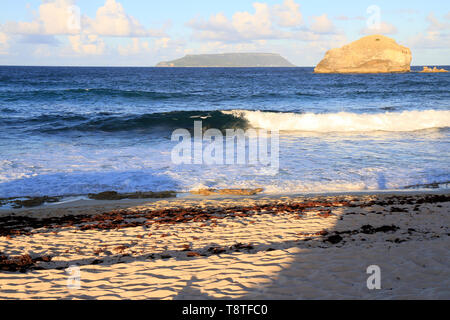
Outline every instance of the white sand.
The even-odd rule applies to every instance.
[[[11,257],[29,253],[32,257],[46,255],[54,257],[52,261],[37,263],[46,270],[33,270],[26,273],[0,271],[0,299],[213,299],[222,298],[255,299],[450,299],[450,256],[449,225],[450,201],[433,204],[423,204],[418,211],[413,211],[414,204],[394,204],[394,208],[405,208],[409,212],[390,212],[391,206],[347,207],[331,207],[332,216],[324,218],[318,215],[320,208],[315,208],[299,219],[297,214],[261,214],[248,217],[230,217],[215,221],[143,226],[113,230],[95,230],[81,231],[71,227],[59,228],[57,233],[43,228],[31,236],[0,237],[0,253]],[[84,213],[98,213],[117,206],[123,207],[150,208],[202,206],[215,208],[239,205],[251,205],[265,203],[285,203],[289,201],[306,201],[298,197],[267,198],[262,197],[210,200],[199,198],[153,201],[146,204],[133,202],[115,202],[89,204],[77,202],[58,207],[16,211],[19,215],[49,216]],[[378,232],[374,234],[342,234],[343,241],[337,244],[324,242],[325,237],[312,234],[325,230],[329,232],[359,230],[364,224],[376,227],[395,225],[400,229],[395,232]],[[381,269],[382,290],[368,290],[366,268],[371,265],[378,265]],[[80,265],[80,290],[67,288],[68,273],[64,269],[70,265]],[[238,252],[231,250],[219,255],[211,255],[208,249],[215,246],[228,248],[238,243],[251,244],[252,250],[243,249]],[[344,199],[358,198],[362,204],[375,199],[384,199],[390,195],[348,196]],[[189,257],[182,245],[189,245],[192,251],[207,256]],[[94,259],[100,259],[102,264],[92,265]],[[321,198],[334,201],[334,196]]]

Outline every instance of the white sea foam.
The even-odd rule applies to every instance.
[[[122,192],[175,190],[181,192],[201,188],[264,188],[266,193],[301,193],[400,189],[406,186],[450,181],[448,166],[448,143],[450,134],[448,130],[428,130],[410,134],[383,132],[372,132],[366,135],[340,134],[324,134],[317,138],[317,133],[280,134],[280,172],[275,175],[261,175],[268,167],[261,164],[253,165],[177,165],[171,162],[171,150],[177,144],[166,140],[139,141],[128,139],[114,143],[96,145],[89,140],[75,145],[69,141],[54,143],[46,141],[30,145],[18,146],[17,150],[0,152],[0,198],[23,196],[35,196],[80,195],[111,190]],[[259,112],[246,112],[258,119],[267,118],[267,126],[272,128],[273,124],[293,126],[300,115]],[[439,116],[448,123],[448,112],[438,112]],[[419,111],[417,117],[426,118]],[[361,115],[369,118],[377,115]]]
[[[407,111],[399,113],[394,113],[360,114],[343,112],[337,113],[320,114],[308,113],[304,114],[238,110],[222,111],[226,114],[229,114],[246,119],[252,127],[269,130],[292,131],[321,132],[321,133],[332,132],[368,132],[379,131],[402,132],[415,131],[434,128],[441,128],[450,127],[450,111],[427,110],[423,111]]]

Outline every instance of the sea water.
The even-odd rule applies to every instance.
[[[426,74],[415,72],[406,74],[334,75],[314,74],[312,68],[180,68],[0,67],[0,197],[50,195],[80,195],[111,190],[122,192],[173,190],[183,192],[200,188],[264,188],[266,193],[297,193],[402,189],[409,186],[436,183],[442,188],[450,179],[450,73]],[[170,154],[176,144],[171,138],[172,132],[179,128],[194,129],[194,121],[202,121],[203,128],[279,130],[279,171],[265,175],[266,164],[215,165],[174,164]]]

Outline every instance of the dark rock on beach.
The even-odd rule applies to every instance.
[[[94,194],[89,194],[89,198],[95,200],[112,200],[135,199],[142,199],[163,198],[171,198],[176,197],[176,191],[148,192],[124,193],[119,193],[115,191],[107,191],[102,193]]]

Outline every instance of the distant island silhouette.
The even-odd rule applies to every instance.
[[[210,54],[188,55],[180,59],[171,61],[161,62],[156,65],[158,67],[232,67],[297,67],[279,54],[267,53],[225,53],[223,54]]]

